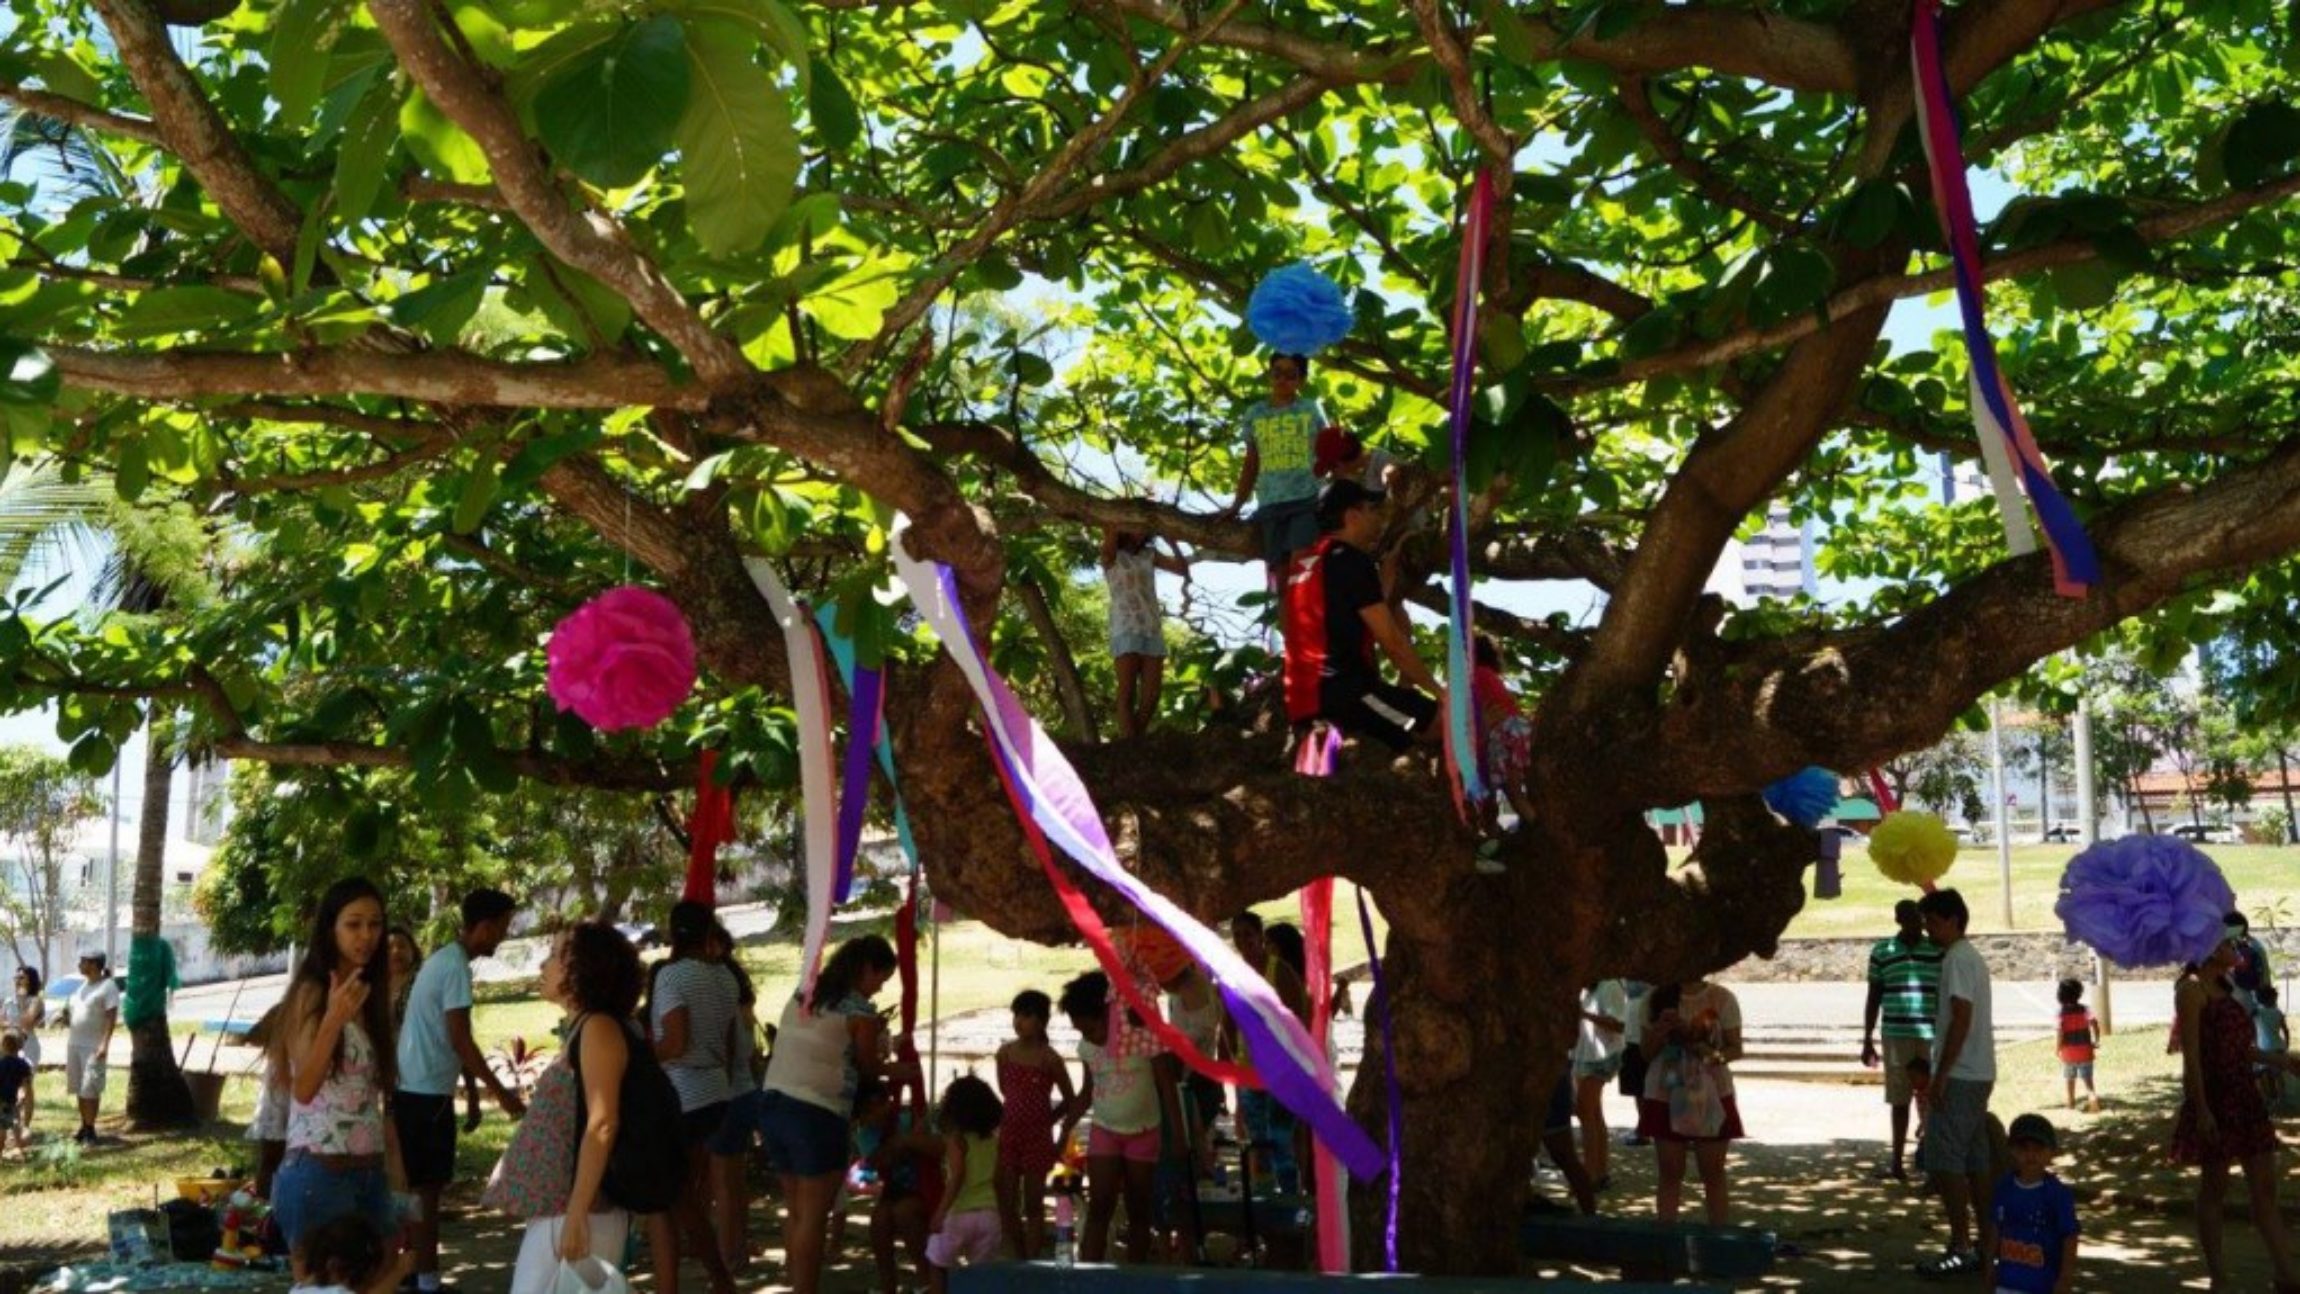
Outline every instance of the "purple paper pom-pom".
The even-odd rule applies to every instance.
[[[1340,287],[1306,262],[1298,262],[1269,273],[1254,290],[1247,305],[1246,321],[1258,339],[1281,354],[1312,354],[1344,339],[1354,326],[1355,317]]]
[[[2204,959],[2221,939],[2223,916],[2236,907],[2233,891],[2216,864],[2190,842],[2169,835],[2136,835],[2097,844],[2078,854],[2065,869],[2055,910],[2070,937],[2087,944],[2114,963],[2127,967],[2174,965]]]
[[[651,727],[669,717],[690,692],[697,674],[691,632],[675,603],[657,592],[634,586],[622,586],[597,596],[566,617],[555,627],[547,647],[547,685],[554,702],[602,730]]]
[[[1776,813],[1801,827],[1812,829],[1835,809],[1840,800],[1838,775],[1817,767],[1808,767],[1768,786],[1762,794],[1766,804]]]

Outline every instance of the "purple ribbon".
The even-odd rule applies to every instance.
[[[856,664],[850,678],[850,714],[848,744],[845,750],[838,812],[835,895],[841,904],[852,901],[859,840],[870,788],[871,765],[882,731],[883,675],[880,670]]]
[[[1382,1031],[1387,1086],[1388,1174],[1384,1241],[1385,1271],[1394,1274],[1400,1270],[1398,1240],[1402,1171],[1402,1090],[1398,1076],[1393,1004],[1385,989],[1382,967],[1369,902],[1362,886],[1357,889],[1357,905],[1373,986],[1368,1001],[1369,1010],[1374,999],[1381,1001]]]
[[[962,610],[955,579],[948,566],[912,559],[905,543],[907,526],[899,523],[890,543],[899,577],[976,694],[995,758],[1027,815],[1049,841],[1171,935],[1209,973],[1254,1058],[1258,1075],[1272,1098],[1307,1123],[1357,1179],[1372,1181],[1385,1167],[1382,1152],[1340,1104],[1332,1068],[1303,1025],[1262,978],[1218,935],[1127,870],[1117,857],[1089,793],[1070,763],[983,656]]]

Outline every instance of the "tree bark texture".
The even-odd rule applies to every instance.
[[[148,729],[131,912],[132,938],[160,937],[174,768],[177,754],[176,723],[172,716],[156,708]],[[131,1059],[126,1111],[131,1122],[138,1127],[177,1127],[196,1122],[196,1108],[173,1047],[163,995],[158,1013],[130,1025]]]

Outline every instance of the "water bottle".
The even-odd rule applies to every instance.
[[[1070,1268],[1075,1265],[1076,1257],[1074,1203],[1072,1193],[1065,1188],[1057,1193],[1055,1200],[1054,1263],[1059,1268]]]

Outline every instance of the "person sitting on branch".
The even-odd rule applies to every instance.
[[[1416,740],[1434,741],[1442,686],[1414,650],[1404,624],[1387,603],[1382,575],[1369,551],[1381,535],[1384,494],[1345,477],[1329,482],[1319,494],[1316,516],[1321,538],[1290,565],[1283,595],[1285,650],[1284,691],[1289,719],[1299,728],[1320,720],[1332,721],[1348,735],[1371,735],[1400,750]],[[1391,661],[1408,687],[1381,679],[1376,662],[1375,647]]]

